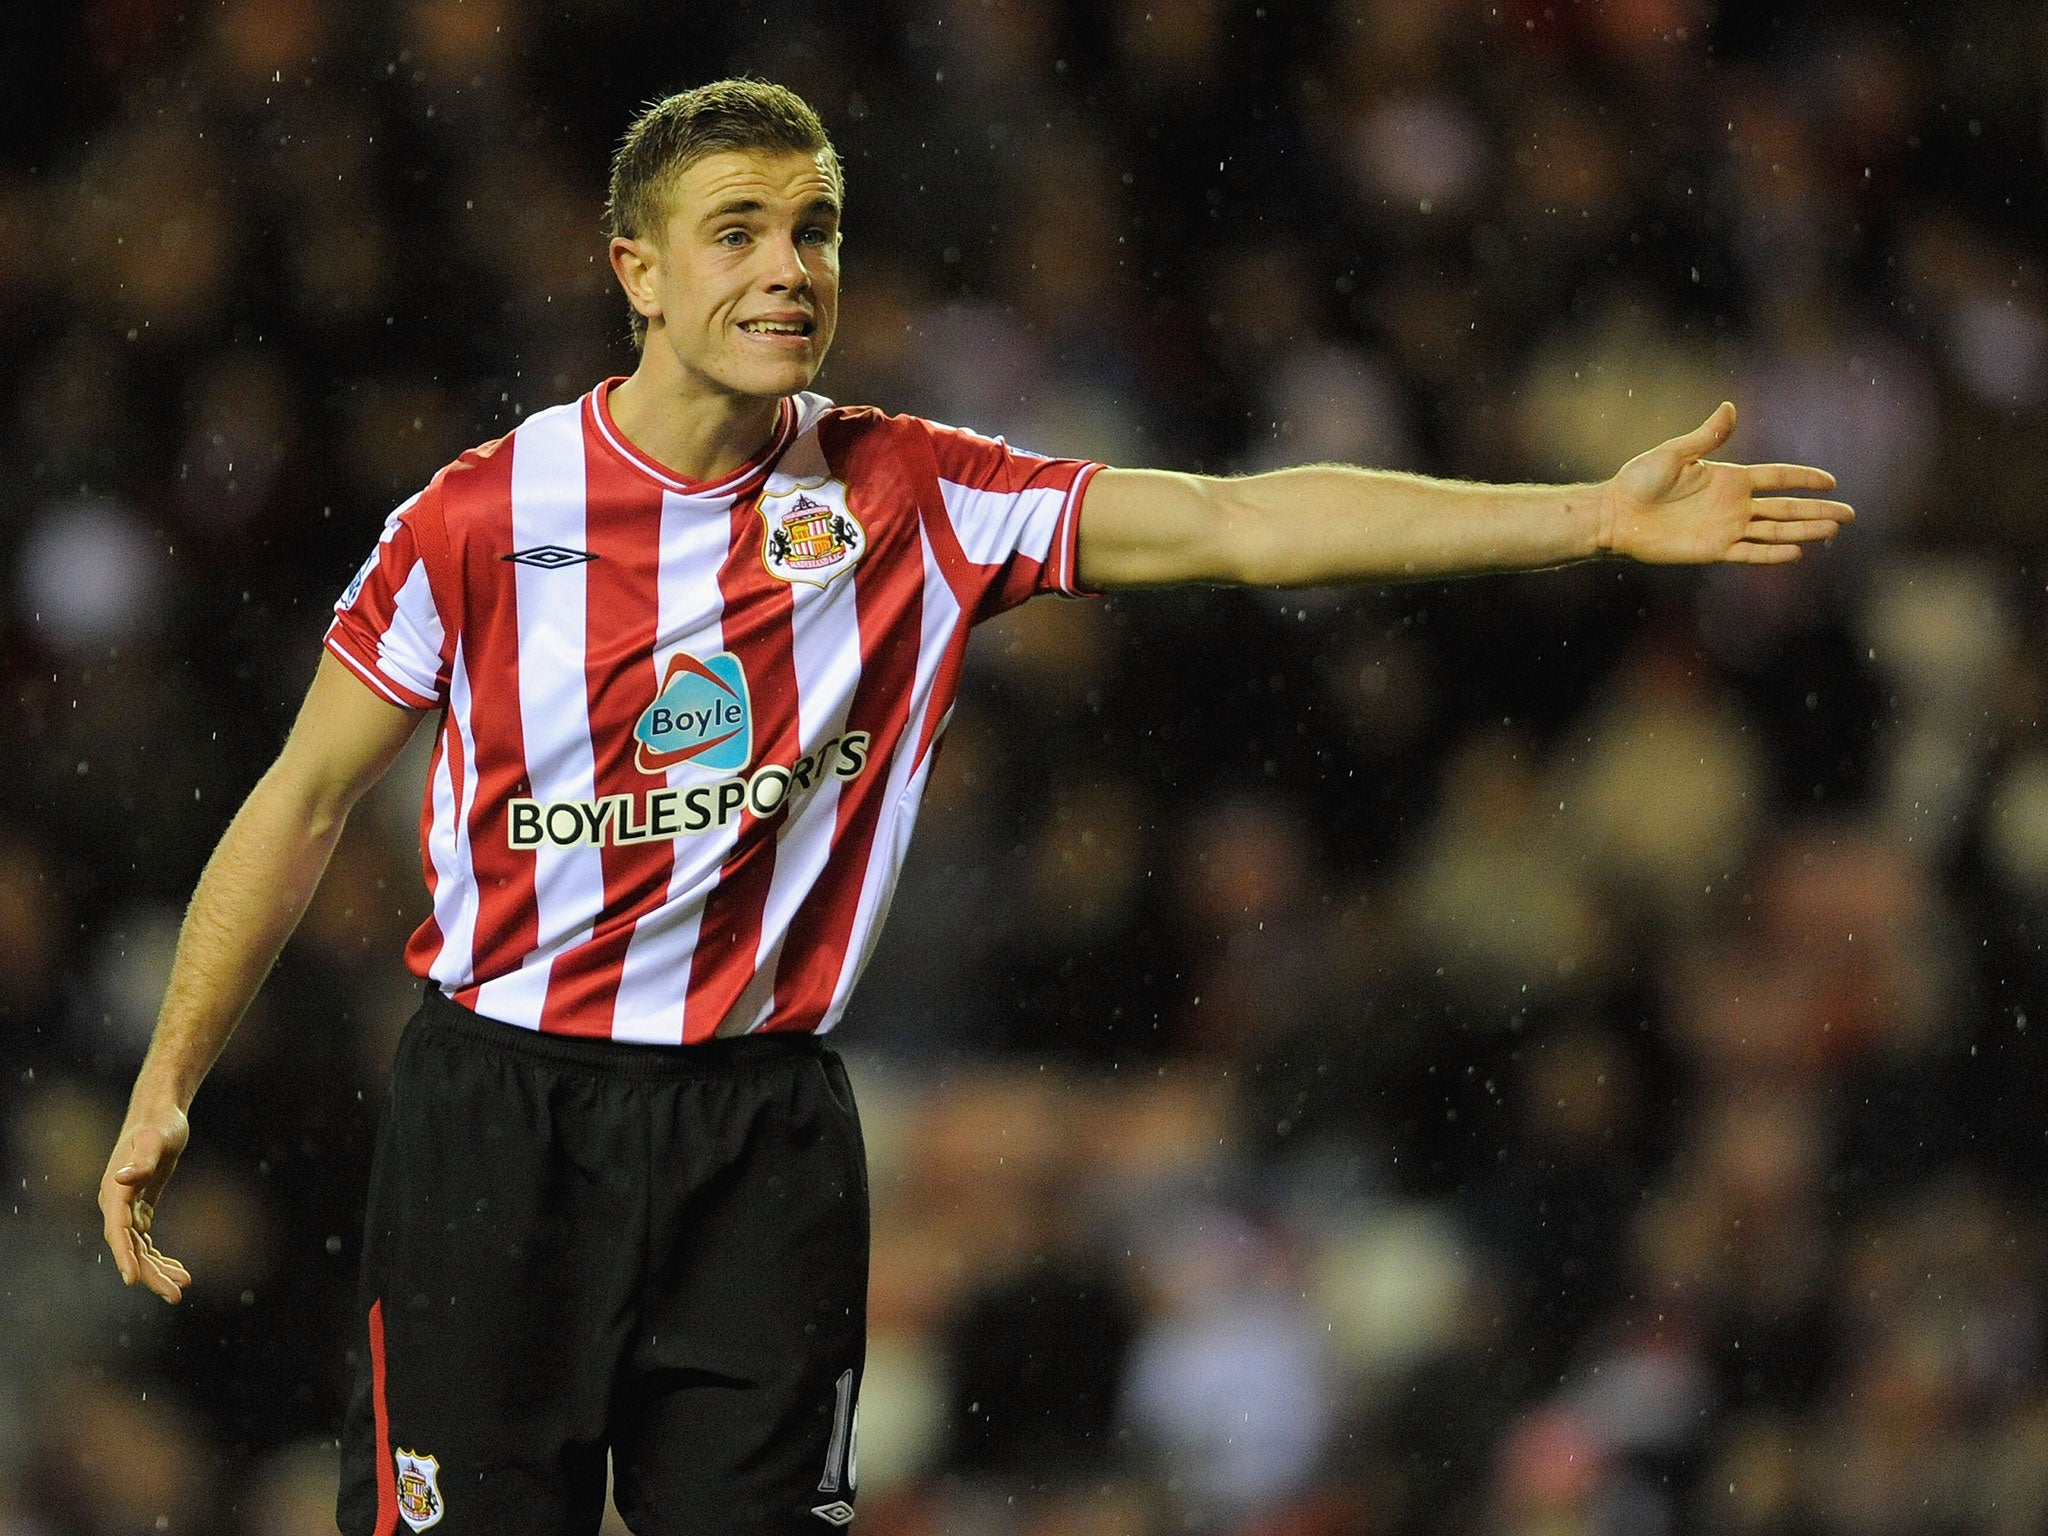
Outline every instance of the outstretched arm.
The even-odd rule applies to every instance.
[[[1144,470],[1103,470],[1087,484],[1077,536],[1081,582],[1096,589],[1206,582],[1282,586],[1423,579],[1554,566],[1607,553],[1663,565],[1720,562],[1774,563],[1798,559],[1802,545],[1831,538],[1854,514],[1844,502],[1778,493],[1830,491],[1835,478],[1825,470],[1792,464],[1730,465],[1705,458],[1733,433],[1736,408],[1724,401],[1700,427],[1635,457],[1605,483],[1562,486],[1469,484],[1385,471],[1322,465],[1229,479]]]
[[[182,1264],[157,1249],[150,1235],[154,1209],[188,1140],[188,1113],[193,1097],[311,899],[339,838],[348,811],[398,754],[421,716],[380,699],[329,654],[324,656],[284,750],[241,807],[206,866],[185,917],[160,1017],[99,1191],[105,1237],[126,1284],[140,1283],[170,1303],[178,1301],[192,1277]]]

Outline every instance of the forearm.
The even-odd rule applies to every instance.
[[[1282,586],[1410,580],[1557,566],[1612,548],[1613,520],[1605,485],[1490,485],[1441,480],[1399,472],[1323,464],[1231,479],[1156,471],[1103,470],[1089,484],[1080,533],[1080,574],[1084,584],[1099,588],[1205,582]]]
[[[338,841],[346,813],[306,802],[275,767],[254,790],[228,828],[202,874],[184,920],[158,1024],[134,1089],[134,1103],[170,1104],[185,1111],[308,905]]]
[[[1489,485],[1435,479],[1398,472],[1334,466],[1315,466],[1211,483],[1225,521],[1224,547],[1234,552],[1235,567],[1225,578],[1257,585],[1304,586],[1338,582],[1408,580],[1557,566],[1599,554],[1611,541],[1599,485]]]

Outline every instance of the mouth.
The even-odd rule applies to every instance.
[[[807,316],[750,319],[739,322],[739,329],[751,336],[776,341],[801,341],[809,339],[815,332],[815,322]]]

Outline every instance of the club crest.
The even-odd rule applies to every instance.
[[[763,563],[769,573],[784,582],[802,582],[823,588],[855,566],[865,553],[868,537],[859,521],[848,508],[845,483],[830,478],[811,481],[782,482],[783,488],[764,492],[756,506],[763,520]]]
[[[423,1531],[439,1522],[446,1510],[438,1485],[438,1458],[396,1448],[394,1453],[397,1468],[396,1497],[400,1516],[414,1532]]]

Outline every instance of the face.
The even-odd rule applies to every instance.
[[[689,166],[674,179],[661,240],[614,241],[612,259],[631,300],[648,322],[647,349],[666,348],[686,380],[711,393],[761,398],[788,395],[808,386],[825,358],[837,322],[840,186],[823,158],[799,153],[741,151],[716,153]]]

